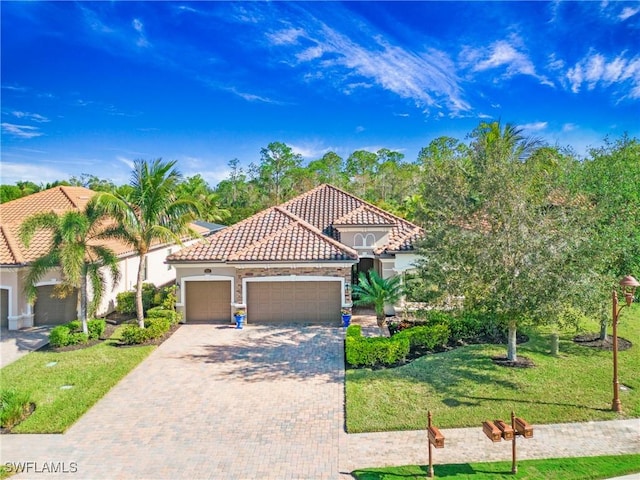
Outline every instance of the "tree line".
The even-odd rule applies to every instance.
[[[514,125],[482,122],[463,140],[440,136],[421,149],[416,159],[408,162],[402,153],[382,148],[376,152],[357,150],[344,159],[332,151],[306,164],[286,143],[274,142],[261,149],[259,160],[244,168],[236,158],[229,162],[230,175],[212,188],[200,174],[178,179],[173,192],[176,199],[184,199],[197,205],[201,219],[230,225],[270,206],[275,205],[323,183],[332,184],[425,228],[426,236],[419,249],[423,257],[418,269],[422,293],[431,301],[462,296],[468,308],[481,309],[502,320],[510,332],[509,355],[515,359],[515,336],[518,325],[572,323],[583,314],[601,320],[601,336],[605,338],[609,312],[608,297],[618,278],[627,274],[640,275],[640,141],[625,135],[616,139],[605,139],[603,146],[590,149],[583,159],[570,148],[560,148],[523,135]],[[3,202],[58,185],[82,186],[126,199],[135,193],[135,184],[119,186],[90,174],[42,186],[27,182],[0,186],[0,197]]]

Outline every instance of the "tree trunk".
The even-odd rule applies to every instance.
[[[383,314],[377,313],[376,317],[377,323],[380,331],[380,336],[387,336],[385,330],[386,326],[385,317],[386,319],[384,312],[381,313]]]
[[[512,362],[517,362],[517,352],[516,354],[517,344],[516,336],[517,332],[517,323],[514,321],[510,321],[508,328],[508,338],[507,343],[508,341],[507,349],[508,347],[507,355],[507,359]]]
[[[85,267],[82,274],[80,292],[80,318],[82,326],[83,333],[88,335],[87,314],[87,272]]]
[[[144,309],[142,295],[142,287],[144,279],[144,267],[146,256],[144,253],[140,255],[140,259],[137,278],[136,293],[136,311],[138,323],[140,328],[144,328]]]
[[[599,339],[602,341],[606,341],[608,338],[607,330],[608,324],[608,319],[602,319],[600,323],[600,334]]]

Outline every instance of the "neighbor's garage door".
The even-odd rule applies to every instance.
[[[77,309],[78,292],[76,290],[71,294],[64,298],[58,298],[53,295],[54,286],[42,286],[37,288],[37,298],[34,308],[34,321],[35,325],[56,325],[69,322],[78,318]]]
[[[204,322],[209,321],[214,322],[231,322],[231,281],[188,281],[186,284],[186,322]]]
[[[247,282],[247,321],[252,322],[332,322],[340,322],[341,294],[341,283],[337,281],[301,281],[299,282]]]
[[[0,289],[0,326],[8,329],[8,316],[9,312],[8,307],[8,289]]]

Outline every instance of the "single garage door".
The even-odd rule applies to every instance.
[[[4,328],[8,328],[8,317],[9,313],[8,304],[8,289],[0,289],[0,326]]]
[[[188,281],[186,284],[186,311],[185,318],[186,322],[231,322],[231,281]]]
[[[71,294],[64,298],[57,298],[54,293],[54,286],[42,286],[37,288],[37,298],[34,308],[34,321],[35,325],[56,325],[66,323],[77,319],[78,292],[76,290]]]
[[[290,322],[335,323],[340,321],[341,295],[341,283],[337,281],[301,281],[297,282],[247,282],[247,321],[252,322]]]

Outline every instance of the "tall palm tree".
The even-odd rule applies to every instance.
[[[126,194],[105,192],[97,194],[93,199],[98,207],[115,219],[116,225],[106,232],[112,237],[120,239],[133,247],[139,256],[139,263],[136,287],[136,308],[138,323],[144,329],[144,314],[142,298],[142,287],[144,279],[144,267],[147,255],[154,244],[169,242],[182,244],[181,237],[188,235],[196,238],[198,234],[189,225],[199,216],[198,204],[189,198],[178,198],[176,192],[182,176],[174,167],[177,161],[163,162],[160,158],[149,163],[145,160],[135,160],[131,177],[130,188]]]
[[[354,305],[368,305],[373,304],[376,314],[377,324],[381,332],[383,331],[385,316],[384,308],[386,304],[393,304],[400,298],[402,291],[401,276],[396,276],[386,279],[379,276],[375,270],[372,270],[367,273],[361,272],[358,278],[358,284],[353,286]]]
[[[35,233],[39,230],[49,230],[53,236],[49,250],[30,265],[25,281],[25,291],[30,301],[35,300],[37,291],[35,285],[47,271],[57,267],[61,268],[63,279],[62,287],[59,291],[63,297],[74,289],[79,289],[80,317],[84,334],[88,333],[87,316],[94,313],[102,297],[105,282],[103,267],[110,273],[114,284],[118,283],[120,275],[116,254],[110,249],[100,244],[105,226],[105,216],[90,203],[84,211],[71,211],[58,215],[52,212],[35,214],[27,218],[20,227],[20,237],[23,244],[28,248]],[[88,299],[88,284],[90,280],[93,294],[90,303]]]

